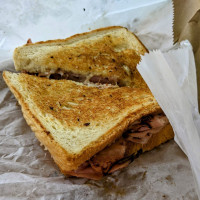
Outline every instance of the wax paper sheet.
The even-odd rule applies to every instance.
[[[198,110],[197,91],[196,70],[192,48],[188,41],[186,41],[181,43],[180,48],[164,53],[159,50],[151,52],[143,57],[141,62],[137,67],[140,73],[143,77],[157,100],[159,104],[167,116],[172,126],[175,133],[175,140],[188,157],[191,164],[194,176],[199,197],[200,198],[200,127],[200,116]]]
[[[1,76],[0,81],[0,189],[0,198],[5,199],[121,199],[197,199],[197,195],[195,191],[195,186],[190,165],[185,155],[174,141],[164,144],[150,152],[143,154],[125,169],[107,177],[100,181],[93,181],[85,179],[69,178],[64,177],[60,172],[47,151],[43,149],[26,123],[22,115],[20,107],[15,99],[3,81]],[[0,21],[0,61],[11,58],[13,49],[17,46],[25,43],[28,38],[32,38],[33,41],[62,38],[92,29],[112,25],[121,25],[126,27],[135,32],[146,46],[150,49],[156,48],[164,50],[172,46],[173,41],[172,26],[173,11],[171,1],[167,0],[101,1],[94,1],[90,0],[80,1],[48,1],[48,4],[43,1],[23,1],[10,0],[2,2],[0,9],[1,18]],[[1,71],[5,70],[15,71],[12,60],[1,62],[0,67]]]
[[[172,23],[173,13],[171,1],[167,0],[113,0],[107,1],[103,0],[82,0],[84,1],[76,0],[60,1],[48,0],[48,3],[41,0],[36,1],[16,0],[7,0],[1,2],[0,13],[1,17],[0,22],[0,61],[2,61],[11,58],[13,50],[18,46],[26,43],[27,39],[31,38],[33,42],[53,39],[64,38],[79,33],[102,27],[118,25],[124,26],[136,33],[149,49],[158,48],[167,48],[171,46],[173,42],[172,31]]]

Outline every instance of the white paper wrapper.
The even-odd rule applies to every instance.
[[[1,76],[0,81],[0,195],[0,199],[59,199],[145,199],[186,199],[190,200],[197,199],[192,173],[189,163],[185,155],[179,148],[173,140],[150,152],[143,154],[131,164],[128,168],[107,177],[100,181],[93,181],[84,179],[66,178],[61,174],[47,151],[44,151],[23,118],[19,105],[3,81]],[[45,40],[59,38],[64,38],[73,34],[111,25],[119,25],[124,26],[135,32],[146,46],[150,49],[158,48],[163,50],[172,46],[172,21],[173,15],[172,4],[170,0],[142,0],[94,1],[90,0],[80,1],[48,1],[48,4],[43,1],[25,1],[9,0],[4,2],[1,9],[0,28],[0,61],[11,58],[12,52],[16,46],[24,44],[28,38],[32,38],[34,42],[41,40]],[[13,61],[9,60],[0,64],[0,70],[7,70],[14,71]]]
[[[198,112],[197,91],[196,71],[193,53],[190,43],[186,41],[182,42],[180,48],[176,50],[172,50],[163,54],[161,51],[154,51],[142,57],[142,61],[140,63],[137,68],[141,74],[151,90],[158,102],[161,107],[167,116],[170,122],[173,127],[175,134],[175,140],[188,157],[192,168],[197,186],[198,195],[200,199],[200,195],[200,124],[200,116]]]
[[[25,44],[28,38],[32,38],[33,42],[53,39],[64,38],[79,33],[102,27],[118,25],[124,26],[136,33],[149,49],[160,48],[164,49],[172,46],[173,42],[172,31],[172,22],[173,14],[172,5],[170,0],[119,0],[101,1],[103,0],[88,0],[60,1],[48,0],[48,4],[46,1],[7,0],[2,3],[0,23],[0,61],[2,61],[11,58],[13,50],[18,46]]]

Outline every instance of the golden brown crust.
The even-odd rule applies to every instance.
[[[117,28],[115,29],[120,28],[124,28],[126,27],[118,26],[108,26],[110,27],[106,27],[97,29],[91,31],[78,34],[76,34],[64,39],[59,39],[53,40],[41,41],[34,43],[30,43],[23,45],[25,46],[37,44],[53,43],[58,42],[68,41],[75,38],[85,35],[97,33],[97,32],[111,30]]]
[[[64,39],[59,39],[53,40],[41,41],[34,43],[27,43],[23,46],[27,46],[37,44],[53,43],[58,42],[68,41],[70,40],[81,36],[86,35],[97,33],[102,31],[106,31],[120,28],[126,28],[124,29],[129,30],[125,27],[119,26],[108,26],[110,27],[105,27],[101,28],[86,32],[78,34],[76,34]],[[148,53],[148,50],[144,45],[139,39],[138,37],[133,34],[138,40],[143,47]]]

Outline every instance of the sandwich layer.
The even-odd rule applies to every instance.
[[[104,175],[110,174],[118,170],[128,166],[130,163],[142,153],[148,151],[173,138],[174,134],[172,128],[169,123],[167,118],[163,113],[155,114],[148,115],[133,123],[123,134],[119,139],[95,155],[89,160],[83,163],[77,170],[69,171],[64,171],[63,174],[74,176],[87,178],[97,180],[101,179]]]
[[[25,118],[41,143],[48,149],[55,161],[63,172],[68,171],[75,170],[83,163],[102,150],[107,146],[122,136],[123,132],[127,130],[136,121],[147,115],[160,111],[160,108],[156,101],[148,90],[142,90],[135,88],[121,87],[105,88],[89,87],[82,84],[67,80],[51,80],[21,73],[22,74],[16,74],[8,72],[3,72],[4,79],[20,103]]]
[[[107,82],[116,84],[123,86],[146,87],[146,85],[136,68],[136,66],[140,60],[140,56],[144,54],[147,50],[134,34],[130,32],[125,28],[117,26],[94,30],[88,33],[78,34],[66,39],[34,43],[27,43],[26,45],[16,48],[13,55],[15,67],[17,71],[39,74],[39,76],[45,76],[49,77],[53,76],[70,79],[77,81],[96,82]]]

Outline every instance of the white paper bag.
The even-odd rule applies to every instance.
[[[143,56],[141,61],[137,68],[143,77],[164,112],[167,116],[172,126],[175,133],[175,140],[188,157],[193,171],[195,180],[197,185],[197,189],[199,198],[200,198],[200,116],[198,112],[197,90],[196,71],[193,53],[191,45],[187,41],[183,41],[178,49],[163,53],[160,51],[153,51]]]

